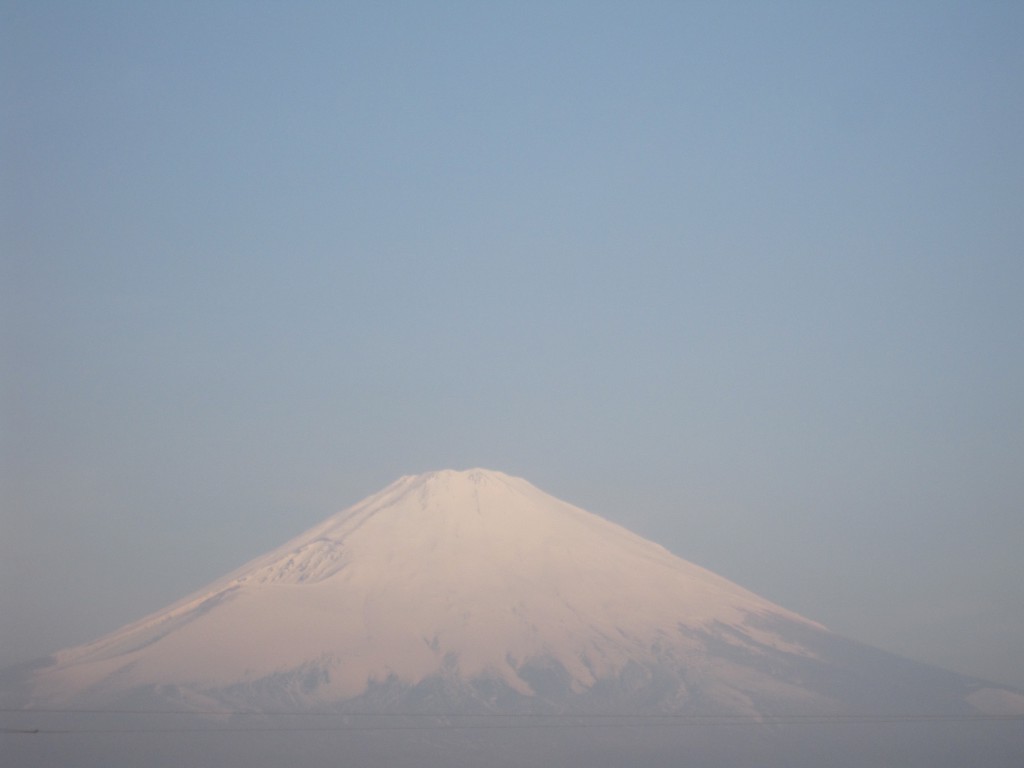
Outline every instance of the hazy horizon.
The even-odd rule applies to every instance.
[[[800,4],[522,3],[83,4],[0,2],[0,317],[3,322],[0,403],[0,668],[94,639],[178,599],[400,477],[430,470],[481,466],[506,472],[621,525],[833,631],[921,662],[1024,688],[1024,567],[1019,551],[1024,535],[1024,149],[1024,7],[997,3]]]

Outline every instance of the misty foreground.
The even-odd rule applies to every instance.
[[[1023,765],[1024,761],[1024,693],[909,661],[843,638],[621,528],[501,473],[473,470],[406,477],[180,602],[95,642],[7,672],[0,679],[3,707],[0,742],[12,765],[367,765],[410,766],[673,765]]]
[[[373,726],[280,717],[257,721],[245,717],[232,724],[198,726],[190,717],[126,717],[99,722],[95,717],[60,718],[61,725],[111,731],[91,734],[0,734],[5,767],[73,765],[85,768],[126,768],[130,766],[216,768],[260,768],[274,766],[361,766],[387,768],[535,767],[674,766],[754,768],[896,766],[916,768],[979,766],[1018,768],[1021,764],[1021,722],[912,722],[808,723],[801,725],[766,726],[743,724],[676,724],[620,725],[584,720],[531,725],[505,721],[455,727],[410,725],[405,718],[373,719]],[[146,732],[149,727],[164,733]]]

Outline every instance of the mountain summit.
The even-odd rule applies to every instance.
[[[758,718],[788,713],[901,712],[971,713],[997,707],[1024,710],[1018,694],[908,661],[845,639],[608,521],[548,495],[521,478],[475,469],[407,476],[183,600],[88,645],[60,652],[23,674],[19,692],[28,707],[108,707],[125,705],[198,710],[224,708],[270,711],[609,712],[716,713]]]

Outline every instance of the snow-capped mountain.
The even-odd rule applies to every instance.
[[[1024,713],[1024,696],[908,661],[843,638],[608,521],[548,495],[526,481],[494,471],[439,472],[403,478],[187,598],[88,645],[63,651],[20,673],[15,693],[25,707],[105,707],[143,704],[148,708],[286,711],[583,712],[652,712],[733,714],[759,718],[783,714],[881,712],[960,713],[994,711]]]

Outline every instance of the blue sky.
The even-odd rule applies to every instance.
[[[0,2],[0,288],[1,362],[0,665],[20,661],[97,636],[173,600],[405,474],[474,465],[503,470],[626,526],[834,630],[912,657],[1024,687],[1024,470],[1024,11],[1018,3],[68,3]]]

